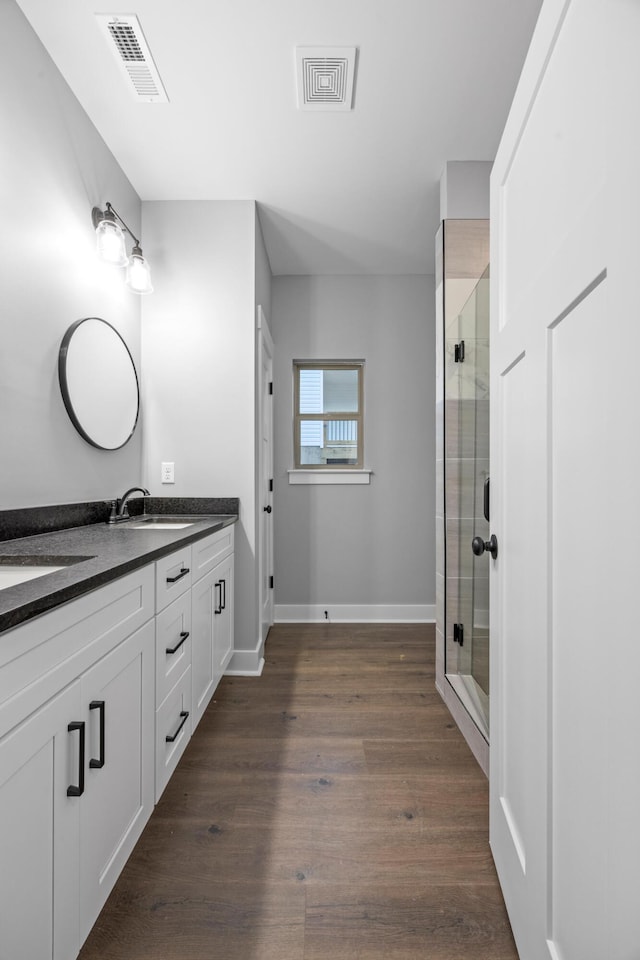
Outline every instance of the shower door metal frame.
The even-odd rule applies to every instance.
[[[436,237],[436,461],[437,483],[436,522],[436,686],[484,772],[488,775],[489,763],[489,749],[486,726],[483,731],[473,716],[474,710],[469,701],[465,707],[465,694],[446,674],[446,646],[451,646],[453,623],[451,600],[447,595],[446,561],[447,531],[445,502],[447,449],[445,432],[446,414],[445,379],[445,323],[459,313],[489,264],[489,220],[448,220],[443,222]],[[467,561],[472,562],[471,545],[472,533],[469,539]]]

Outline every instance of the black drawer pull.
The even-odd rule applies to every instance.
[[[177,644],[173,647],[166,647],[166,654],[175,654],[189,636],[191,634],[187,631],[184,631],[179,634],[180,638]]]
[[[90,701],[89,710],[99,709],[99,715],[100,727],[99,734],[99,759],[90,759],[89,763],[89,767],[95,769],[101,769],[105,763],[105,701]]]
[[[80,797],[84,792],[84,775],[85,753],[85,724],[83,720],[79,722],[73,722],[69,723],[67,728],[69,733],[78,731],[80,736],[79,743],[78,785],[70,785],[67,789],[67,797]]]
[[[175,733],[166,735],[165,739],[167,743],[171,743],[176,740],[184,725],[189,715],[189,711],[181,711],[180,716],[181,720]]]
[[[190,572],[189,568],[182,567],[177,575],[173,577],[167,577],[166,580],[167,583],[174,583],[181,579],[185,576]]]

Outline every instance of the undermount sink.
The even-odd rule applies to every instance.
[[[164,517],[148,517],[134,523],[127,524],[128,529],[144,529],[148,528],[157,529],[182,529],[193,525],[193,521],[187,521],[176,518],[175,519]]]
[[[8,588],[46,575],[55,572],[73,564],[91,558],[85,557],[66,557],[16,556],[6,555],[0,557],[0,590]]]

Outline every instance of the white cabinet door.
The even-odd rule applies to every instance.
[[[11,960],[24,957],[33,960],[74,960],[79,949],[78,886],[78,818],[83,796],[67,796],[68,787],[79,787],[81,778],[80,729],[67,730],[70,722],[81,722],[80,684],[76,683],[52,700],[0,741],[0,959]]]
[[[219,588],[216,577],[217,567],[197,582],[192,589],[192,730],[195,728],[212,696],[217,682],[214,655],[214,622],[217,618],[215,614],[218,604]]]
[[[193,585],[192,592],[192,684],[193,730],[200,720],[231,657],[233,650],[233,554],[218,562],[217,566]]]
[[[637,302],[640,139],[631,118],[640,90],[640,62],[634,49],[640,30],[640,5],[630,0],[546,0],[492,174],[491,265],[492,531],[498,538],[498,558],[491,563],[491,843],[521,960],[633,960],[640,955],[640,913],[636,907],[640,882],[640,771],[638,755],[640,649],[631,626],[630,601],[636,593],[640,520],[636,504],[640,423],[640,382],[632,367],[640,348]]]
[[[85,673],[81,679],[83,708],[87,723],[87,751],[85,792],[80,809],[80,849],[81,943],[85,939],[152,811],[154,799],[155,632],[151,620]]]
[[[233,641],[234,579],[234,558],[231,554],[216,567],[214,573],[218,587],[218,605],[214,611],[214,668],[218,683],[230,661],[233,653]]]

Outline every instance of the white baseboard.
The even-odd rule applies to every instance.
[[[263,670],[265,661],[263,656],[264,646],[262,640],[259,640],[254,650],[235,650],[230,661],[229,665],[225,671],[225,676],[260,676]]]
[[[425,604],[411,605],[393,604],[389,605],[379,604],[368,605],[346,604],[276,604],[274,611],[275,623],[292,622],[304,623],[309,622],[332,622],[336,623],[351,622],[424,622],[429,623],[435,621],[435,605]]]

